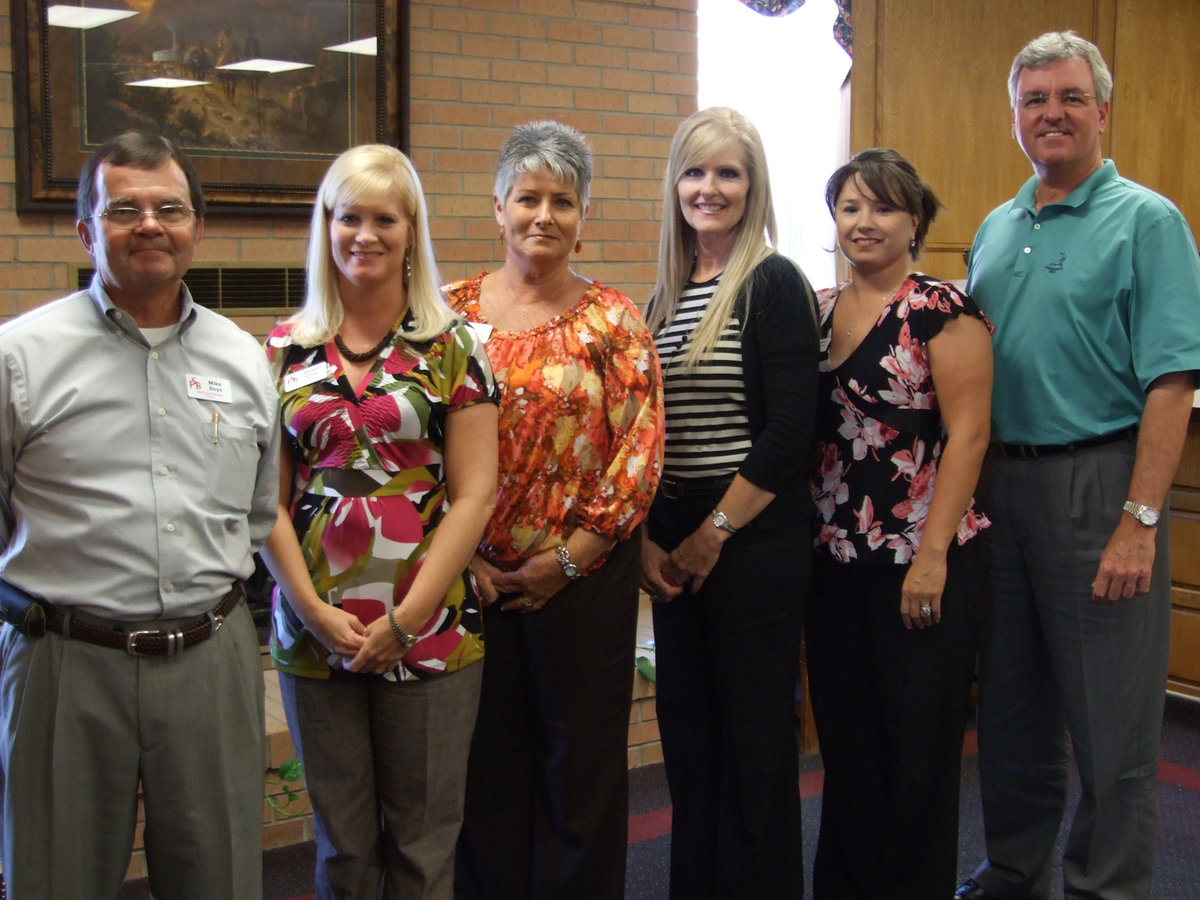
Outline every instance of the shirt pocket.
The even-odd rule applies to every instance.
[[[201,429],[205,460],[205,482],[209,497],[221,508],[247,514],[252,506],[260,455],[255,428],[231,424],[223,420],[216,426],[210,423],[204,425]]]

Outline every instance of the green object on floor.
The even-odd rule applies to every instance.
[[[656,668],[649,658],[644,656],[639,656],[636,660],[635,664],[638,671],[643,677],[652,684],[656,684]]]

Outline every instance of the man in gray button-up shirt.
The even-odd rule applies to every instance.
[[[0,627],[0,860],[12,899],[114,897],[124,877],[134,839],[138,779],[144,793],[144,838],[152,891],[160,897],[255,898],[261,895],[260,830],[263,764],[263,687],[256,633],[237,584],[253,571],[252,552],[264,541],[277,516],[279,435],[276,392],[264,355],[252,337],[195,302],[182,281],[204,229],[204,202],[195,169],[171,143],[154,135],[132,132],[107,141],[86,163],[79,182],[77,231],[97,270],[90,287],[0,326],[0,590],[9,624]]]

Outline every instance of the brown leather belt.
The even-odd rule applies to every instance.
[[[244,592],[241,583],[236,583],[212,610],[196,620],[171,630],[123,630],[119,622],[106,627],[79,620],[73,614],[46,609],[46,629],[67,638],[105,647],[124,650],[132,656],[171,656],[205,641],[219,630],[225,618],[243,598]]]

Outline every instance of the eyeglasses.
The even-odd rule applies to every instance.
[[[1062,107],[1073,109],[1080,109],[1086,107],[1094,96],[1089,92],[1067,89],[1055,95]],[[1041,92],[1031,92],[1018,98],[1017,103],[1023,111],[1037,111],[1044,108],[1051,95]]]
[[[143,210],[132,207],[117,207],[109,208],[93,217],[105,219],[113,228],[130,229],[138,227],[147,216],[153,216],[161,226],[167,227],[180,226],[190,222],[195,213],[195,209],[177,204],[166,204],[150,210]]]

